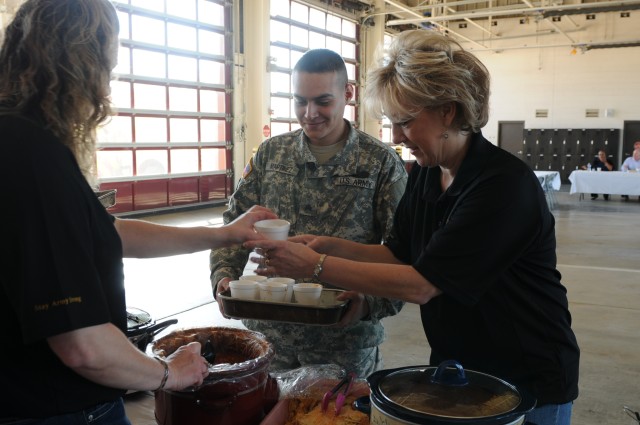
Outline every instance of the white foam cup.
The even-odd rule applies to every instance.
[[[239,277],[239,280],[248,280],[258,282],[263,282],[267,280],[268,278],[269,277],[258,275],[243,275]]]
[[[292,300],[293,291],[293,287],[296,282],[295,279],[282,277],[274,277],[268,279],[267,282],[274,282],[283,283],[287,285],[287,290],[284,301],[287,302],[291,302]]]
[[[235,280],[230,282],[229,281],[229,285],[232,297],[242,299],[255,300],[259,299],[259,289],[257,281],[247,280]]]
[[[293,286],[293,290],[295,299],[297,303],[301,304],[312,305],[317,305],[319,302],[323,287],[321,284],[313,283],[298,283]]]
[[[286,240],[288,236],[290,227],[290,223],[288,221],[281,219],[269,219],[267,220],[262,220],[254,223],[254,227],[256,231],[268,239],[277,240]]]
[[[284,302],[287,290],[287,283],[265,281],[258,283],[260,290],[260,299],[263,301]]]

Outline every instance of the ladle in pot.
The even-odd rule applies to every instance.
[[[207,340],[203,346],[201,351],[201,355],[206,359],[208,363],[213,364],[215,363],[216,353],[215,349],[210,339],[207,339]]]

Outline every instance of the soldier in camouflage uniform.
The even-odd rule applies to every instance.
[[[341,57],[330,50],[316,49],[306,53],[295,66],[293,73],[295,107],[297,117],[302,129],[271,138],[262,143],[248,164],[223,216],[226,224],[254,205],[261,205],[271,209],[280,217],[291,222],[290,235],[307,234],[336,236],[363,243],[381,243],[391,230],[395,209],[404,191],[407,177],[403,162],[394,150],[372,137],[354,128],[343,118],[345,106],[353,95],[353,87],[348,83],[345,65]],[[294,368],[307,364],[335,363],[364,377],[383,365],[378,347],[385,337],[381,319],[398,313],[404,302],[358,294],[352,297],[351,308],[358,312],[355,322],[345,327],[332,327],[292,324],[270,321],[242,320],[246,327],[264,333],[277,352],[271,368],[281,370]],[[241,276],[251,252],[242,248],[213,250],[210,257],[211,280],[215,296],[228,287],[228,282]]]

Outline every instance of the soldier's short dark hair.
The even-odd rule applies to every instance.
[[[295,72],[320,73],[325,73],[336,72],[342,81],[343,84],[347,84],[348,78],[345,62],[339,54],[329,49],[312,49],[303,54],[292,70]]]

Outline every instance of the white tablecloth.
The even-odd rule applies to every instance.
[[[640,173],[636,172],[624,172],[614,171],[604,172],[575,170],[571,173],[569,177],[571,184],[570,194],[579,193],[613,194],[622,195],[640,195]]]
[[[557,171],[533,171],[536,175],[541,181],[543,188],[553,188],[554,190],[559,191],[561,186],[561,182],[560,173]]]

